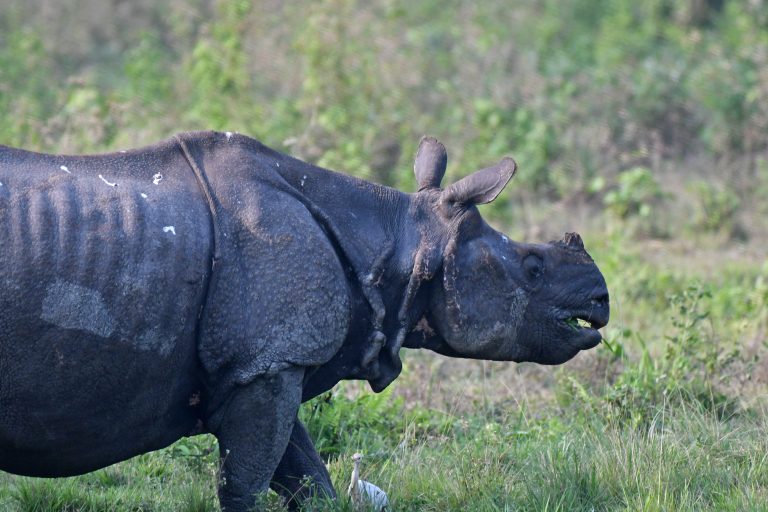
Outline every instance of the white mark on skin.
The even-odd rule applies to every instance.
[[[227,131],[226,133],[225,131],[225,135],[227,139],[228,142],[230,140],[233,134],[232,132]]]
[[[502,254],[502,258],[504,261],[508,261],[507,260],[506,256],[503,256]]]
[[[351,212],[349,212],[352,217],[356,219],[358,218],[356,214],[355,213],[350,211]]]
[[[166,226],[164,227],[163,228],[163,232],[166,233],[171,233],[174,235],[176,235],[175,228],[174,226]]]
[[[304,187],[305,181],[307,177],[306,175],[303,175],[300,184],[301,187]]]
[[[1,181],[0,183],[0,187],[4,186],[3,185]]]
[[[505,235],[501,235],[502,240],[506,243],[510,242],[509,241],[509,240]]]
[[[140,194],[143,199],[147,199],[148,195],[147,197],[147,194],[143,193],[140,193]]]
[[[280,167],[280,163],[278,162],[276,162],[276,166],[279,168]]]
[[[67,166],[61,164],[60,169],[63,171],[69,174],[72,174],[70,170],[69,170]]]
[[[111,187],[117,187],[117,183],[114,183],[110,182],[106,179],[100,174],[97,176],[106,184]]]
[[[128,152],[125,150],[120,150],[119,152],[123,154]]]
[[[159,173],[153,175],[153,183],[154,185],[158,185],[163,179],[163,175]]]
[[[115,322],[106,305],[102,296],[99,291],[60,279],[56,279],[53,283],[48,285],[42,305],[40,319],[65,329],[74,329],[89,332],[103,338],[109,337],[115,329]]]

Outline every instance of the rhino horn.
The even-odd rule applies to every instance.
[[[445,189],[443,193],[443,201],[464,204],[484,204],[493,201],[503,189],[516,172],[517,168],[516,162],[511,157],[505,157],[496,165],[478,171],[454,183]]]
[[[564,234],[562,241],[566,246],[577,249],[584,249],[584,245],[582,239],[578,233],[572,232],[568,232]]]
[[[447,154],[444,145],[432,137],[424,136],[421,140],[415,157],[414,170],[416,178],[420,191],[431,188],[439,188],[442,179],[445,173],[447,162]]]

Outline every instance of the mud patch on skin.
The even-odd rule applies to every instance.
[[[467,331],[467,337],[474,340],[478,347],[477,353],[484,358],[499,360],[506,360],[517,357],[517,351],[520,345],[519,332],[524,322],[525,313],[529,302],[529,296],[523,289],[517,288],[509,298],[509,306],[505,317],[492,323],[469,325]]]
[[[523,322],[524,316],[529,300],[528,294],[521,288],[517,288],[511,298],[509,313],[509,320],[511,324],[510,330],[513,337],[516,340],[519,329]]]
[[[115,331],[115,322],[108,310],[102,296],[98,291],[73,283],[58,279],[47,287],[45,296],[42,305],[41,319],[64,329],[75,329],[85,331],[107,339]]]

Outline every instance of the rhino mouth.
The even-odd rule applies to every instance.
[[[564,323],[570,327],[575,330],[584,329],[592,329],[592,324],[589,320],[578,317],[573,316],[565,319]]]
[[[565,330],[566,328],[571,335],[570,337],[581,350],[592,348],[601,342],[602,336],[598,330],[608,324],[607,314],[599,310],[589,310],[587,311],[570,312],[567,316],[560,317],[560,322]]]

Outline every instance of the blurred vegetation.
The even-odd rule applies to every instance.
[[[6,0],[0,10],[0,135],[3,143],[51,151],[83,152],[146,144],[184,129],[224,129],[246,133],[310,161],[395,186],[411,186],[410,160],[416,142],[423,133],[435,134],[450,147],[453,178],[508,153],[517,157],[522,171],[512,194],[490,210],[503,219],[532,196],[587,202],[616,187],[621,195],[626,173],[642,167],[660,183],[665,175],[683,172],[722,182],[739,194],[751,194],[766,160],[768,120],[768,13],[764,0],[745,2],[722,0],[652,0],[640,3],[623,0],[554,0],[410,2],[400,0],[296,2],[233,0],[94,1]],[[734,209],[733,194],[716,192],[702,205],[694,226],[710,230]],[[647,208],[611,203],[611,209],[631,208],[620,216],[647,214]]]
[[[764,0],[569,0],[463,1],[333,0],[295,2],[234,0],[3,0],[0,15],[0,143],[44,151],[78,153],[137,147],[185,130],[212,129],[239,131],[308,161],[410,191],[412,156],[421,134],[433,134],[447,144],[450,160],[447,180],[453,180],[510,153],[521,164],[515,183],[483,213],[515,236],[541,240],[578,228],[610,285],[612,316],[604,345],[559,368],[446,360],[433,354],[407,354],[404,375],[384,393],[374,396],[360,383],[346,383],[305,405],[300,412],[341,490],[346,486],[351,452],[366,452],[365,475],[387,490],[399,510],[764,510],[768,498],[767,427],[768,365],[768,249],[768,2]],[[0,510],[215,510],[216,447],[211,437],[196,437],[92,475],[56,482],[0,475]],[[352,510],[345,500],[326,508]],[[267,509],[281,509],[273,495]]]

